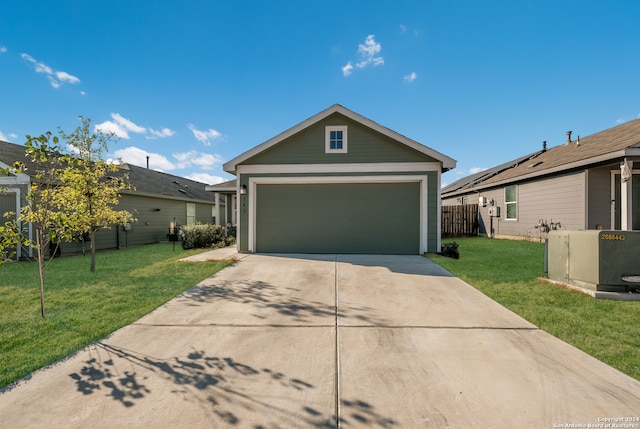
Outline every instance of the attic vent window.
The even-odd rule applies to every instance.
[[[538,161],[528,166],[527,168],[533,168],[538,166],[542,164],[544,162],[542,161]]]
[[[347,126],[327,126],[325,129],[325,153],[347,153]]]

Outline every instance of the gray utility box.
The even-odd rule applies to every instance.
[[[547,265],[549,279],[597,291],[623,292],[640,289],[640,231],[607,231],[603,230],[569,231],[554,230],[549,232],[548,237]]]

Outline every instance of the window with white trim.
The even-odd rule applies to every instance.
[[[325,141],[325,153],[347,153],[347,126],[326,126]]]
[[[194,203],[186,203],[186,224],[189,225],[195,225],[196,221],[196,204]]]
[[[505,220],[517,220],[517,185],[511,185],[506,187],[505,188],[505,213],[506,211]]]

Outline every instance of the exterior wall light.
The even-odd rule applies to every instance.
[[[247,193],[247,189],[246,185],[241,185],[240,190],[240,194],[242,195],[246,195]]]

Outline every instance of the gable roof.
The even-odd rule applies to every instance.
[[[247,160],[320,121],[335,113],[341,114],[352,120],[372,129],[413,149],[437,160],[443,164],[443,172],[455,168],[456,161],[434,150],[381,125],[362,116],[338,104],[335,104],[330,107],[255,147],[245,152],[224,164],[223,169],[228,173],[236,174],[237,166]]]
[[[220,183],[213,185],[209,185],[205,187],[205,190],[208,191],[227,193],[235,193],[237,184],[237,179],[233,179],[228,181]]]
[[[442,193],[444,194],[448,192],[473,188],[476,184],[481,183],[509,168],[516,166],[526,160],[536,156],[539,152],[524,156],[497,166],[487,169],[481,171],[462,178],[442,188]]]
[[[605,162],[610,162],[628,156],[640,156],[640,119],[637,119],[573,141],[525,156],[493,168],[494,174],[478,177],[469,176],[453,183],[442,189],[443,197],[471,190],[476,190],[563,172]]]
[[[166,173],[153,170],[130,164],[119,164],[119,174],[128,174],[130,183],[135,187],[135,191],[127,191],[122,193],[145,195],[149,196],[170,197],[174,199],[189,200],[196,200],[205,201],[209,203],[213,202],[212,194],[205,190],[206,184]]]
[[[119,164],[119,170],[111,175],[121,176],[128,174],[130,183],[135,187],[135,191],[123,191],[127,194],[151,196],[184,200],[197,200],[209,203],[213,201],[213,197],[211,193],[205,191],[206,184],[177,176],[129,164]],[[0,141],[0,162],[10,166],[16,161],[25,162],[27,174],[35,168],[25,153],[26,147],[18,144]]]

